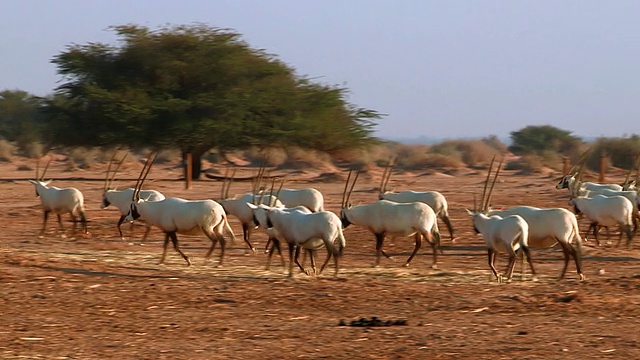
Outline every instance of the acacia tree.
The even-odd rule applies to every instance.
[[[203,25],[166,27],[154,31],[136,25],[112,26],[119,39],[117,46],[95,43],[70,46],[52,60],[65,81],[47,103],[46,108],[53,129],[53,141],[65,145],[114,145],[175,147],[192,154],[194,161],[193,177],[197,179],[200,175],[202,155],[213,147],[223,151],[251,146],[276,146],[297,145],[327,151],[361,145],[371,141],[373,128],[380,115],[375,111],[356,107],[346,101],[347,89],[318,84],[295,74],[294,70],[274,56],[248,46],[237,33]]]
[[[512,144],[508,149],[517,155],[526,154],[540,154],[546,151],[551,151],[563,154],[568,154],[576,151],[582,142],[580,138],[573,136],[570,132],[548,125],[540,126],[528,126],[522,129],[510,133]]]

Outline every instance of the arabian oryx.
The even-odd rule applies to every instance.
[[[391,160],[383,172],[380,188],[379,200],[387,200],[399,203],[421,202],[430,206],[438,217],[444,222],[450,234],[450,238],[453,243],[455,241],[454,230],[448,212],[448,204],[446,198],[440,192],[434,191],[407,191],[397,192],[387,191],[387,187],[393,168],[393,163]]]
[[[148,223],[161,229],[165,234],[164,246],[160,264],[164,262],[169,241],[171,240],[175,249],[190,266],[192,261],[179,249],[177,234],[193,235],[203,233],[211,240],[211,246],[206,255],[206,259],[210,258],[219,240],[221,247],[219,266],[223,264],[226,241],[223,235],[224,232],[228,233],[234,241],[235,236],[228,222],[227,216],[221,205],[212,200],[197,200],[193,201],[172,197],[153,202],[146,201],[140,197],[140,191],[155,159],[150,156],[140,174],[133,193],[130,210],[125,219],[130,222],[142,217]]]
[[[111,205],[115,206],[120,212],[120,217],[117,224],[117,229],[120,235],[121,241],[125,241],[121,228],[121,225],[129,211],[134,190],[133,188],[129,188],[121,190],[117,190],[113,185],[116,174],[126,158],[128,154],[127,152],[120,161],[118,161],[115,169],[111,174],[111,168],[117,153],[116,149],[111,159],[106,174],[104,188],[101,205],[101,209],[105,209]],[[146,201],[158,201],[166,198],[163,194],[155,190],[140,190],[140,197]],[[145,224],[146,229],[142,241],[143,243],[146,239],[151,229],[151,224]],[[133,234],[133,224],[131,228]]]
[[[289,250],[289,276],[292,277],[292,265],[294,261],[300,269],[307,274],[320,274],[333,256],[336,276],[339,270],[339,259],[343,254],[346,242],[342,229],[342,223],[339,217],[330,211],[321,211],[312,213],[307,209],[289,209],[249,204],[254,211],[256,221],[260,223],[266,222],[263,226],[274,231],[270,234],[275,247],[280,251],[279,240],[281,239],[287,242]],[[328,255],[319,272],[316,271],[315,261],[313,251],[311,255],[312,271],[305,270],[298,260],[301,248],[315,251],[323,246],[327,249]]]
[[[586,150],[581,156],[575,164],[570,168],[568,173],[561,178],[556,186],[556,189],[569,189],[570,194],[574,194],[577,190],[581,189],[593,191],[604,189],[609,189],[618,191],[623,190],[623,186],[618,184],[601,184],[590,182],[584,182],[580,181],[586,162],[587,156],[590,150]]]
[[[41,202],[44,212],[44,217],[40,237],[44,235],[49,214],[53,212],[57,216],[59,227],[59,231],[63,229],[61,215],[69,213],[73,223],[73,232],[75,235],[77,224],[76,216],[79,216],[82,224],[85,235],[89,234],[87,228],[87,220],[85,214],[83,194],[77,188],[58,188],[54,186],[48,186],[52,180],[44,180],[45,175],[51,161],[51,157],[43,170],[42,175],[39,175],[39,159],[36,168],[36,175],[35,180],[28,180],[35,185],[36,197],[40,197]]]
[[[225,175],[221,191],[221,196],[218,202],[223,208],[226,214],[235,216],[241,222],[243,233],[243,239],[251,251],[255,253],[256,250],[250,242],[251,234],[256,227],[253,220],[253,211],[247,204],[252,204],[256,205],[265,202],[274,206],[283,207],[284,205],[273,195],[265,195],[259,194],[262,180],[265,169],[261,167],[258,171],[257,175],[253,178],[252,191],[253,192],[231,198],[229,195],[229,190],[235,173],[235,169],[229,178],[228,171]]]
[[[495,157],[492,160],[484,186],[479,209],[474,201],[474,210],[466,210],[469,215],[471,215],[475,234],[481,234],[487,247],[488,255],[488,263],[492,271],[498,282],[502,282],[504,277],[510,282],[516,262],[516,252],[522,250],[527,258],[534,280],[536,279],[536,275],[531,258],[530,252],[528,248],[529,229],[529,225],[520,215],[511,215],[503,217],[495,215],[488,216],[488,208],[491,194],[499,173],[502,162],[502,160],[499,165],[492,185],[488,195],[485,201],[485,195]],[[509,256],[509,263],[504,275],[499,275],[495,267],[496,254],[504,252]]]
[[[415,235],[415,247],[404,266],[408,266],[420,247],[421,247],[423,237],[432,247],[433,251],[432,269],[437,267],[437,254],[440,244],[440,236],[435,213],[431,207],[422,202],[400,203],[384,200],[380,200],[371,204],[349,206],[349,200],[360,172],[356,173],[354,180],[348,193],[347,189],[351,175],[350,170],[343,194],[340,215],[344,228],[352,224],[367,229],[376,236],[376,259],[375,266],[379,266],[380,254],[390,258],[383,249],[384,238],[387,234],[398,237]]]

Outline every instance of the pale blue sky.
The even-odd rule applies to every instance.
[[[71,43],[113,42],[115,38],[107,26],[132,23],[154,28],[160,25],[201,22],[216,27],[235,29],[252,46],[277,55],[300,73],[326,83],[344,86],[351,90],[350,102],[388,114],[377,128],[377,135],[387,138],[409,138],[421,136],[441,138],[478,137],[494,134],[502,137],[527,125],[550,124],[570,131],[579,136],[622,136],[640,131],[640,1],[547,1],[313,0],[55,0],[0,0],[0,89],[22,89],[38,95],[50,94],[60,79],[49,60]]]

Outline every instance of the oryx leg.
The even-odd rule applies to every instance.
[[[40,236],[43,236],[45,233],[47,220],[48,220],[49,213],[52,212],[49,210],[45,210],[44,213],[43,223],[42,228],[40,234]]]
[[[590,224],[590,228],[589,229],[593,228],[593,231],[594,237],[596,241],[596,246],[600,246],[599,238],[598,233],[599,233],[598,228],[598,224],[594,222]]]
[[[145,224],[145,231],[143,235],[143,238],[141,239],[141,243],[144,243],[146,240],[147,239],[152,227],[151,225]],[[133,237],[133,230],[132,232],[132,239]]]
[[[570,244],[562,242],[557,242],[561,245],[564,256],[564,263],[562,271],[559,280],[561,280],[564,278],[568,265],[568,264],[570,257],[570,249],[569,251]]]
[[[171,240],[173,244],[174,249],[180,254],[187,263],[187,267],[191,265],[191,262],[187,255],[186,255],[179,249],[177,236],[176,232],[170,232],[168,233],[167,233]]]
[[[256,250],[252,245],[250,242],[250,237],[252,230],[252,226],[251,228],[249,224],[244,224],[243,222],[242,227],[243,233],[243,237],[245,242],[248,246],[251,251],[255,253],[257,251]]]
[[[296,264],[302,272],[308,275],[310,275],[307,271],[299,262],[299,257],[301,248],[300,246],[296,246],[295,252],[295,256],[294,260]]]
[[[317,276],[316,258],[317,251],[315,250],[305,249],[305,255],[308,251],[309,252],[310,260],[313,274]]]
[[[268,252],[268,259],[267,264],[265,270],[269,270],[273,253],[277,250],[280,256],[281,261],[283,268],[285,265],[285,263],[283,255],[281,251],[280,241],[277,239],[271,239],[272,243],[272,245]]]
[[[294,256],[294,250],[296,246],[294,243],[288,242],[289,254],[289,273],[288,277],[291,278],[293,277],[292,268],[293,270]]]
[[[319,273],[317,274],[319,275],[321,274],[326,266],[333,255],[331,251],[328,248],[327,251],[327,257],[320,269]],[[336,276],[337,274],[337,260],[336,262]]]
[[[493,273],[496,278],[497,282],[501,282],[501,275],[499,275],[495,267],[495,262],[496,252],[492,249],[488,249],[488,263]]]
[[[385,237],[385,233],[383,232],[381,233],[377,233],[375,234],[376,240],[376,256],[375,267],[379,266],[380,258],[380,253],[384,254],[387,258],[391,258],[382,250],[383,242]]]
[[[126,216],[127,215],[121,215],[118,221],[117,226],[118,231],[122,242],[126,241],[125,240],[121,229],[121,224],[123,223]]]
[[[511,282],[512,275],[515,267],[517,257],[515,252],[509,254],[509,261],[506,268],[505,272],[504,277],[506,277],[506,282]]]
[[[205,256],[205,261],[210,258],[215,249],[215,248],[217,244],[220,240],[222,252],[221,250],[221,256],[219,261],[218,266],[222,266],[223,264],[223,257],[225,241],[223,236],[209,231],[204,231],[205,235],[209,238],[211,242],[211,246]]]
[[[83,230],[86,236],[87,233],[88,235],[87,220],[86,216],[84,212],[85,211],[79,211],[79,213],[82,225],[83,225]]]
[[[621,232],[624,228],[624,232],[626,233],[627,237],[627,247],[630,248],[631,248],[631,243],[633,239],[634,233],[634,232],[632,229],[631,225],[626,225],[622,227],[621,228]],[[618,245],[619,247],[620,240],[618,241]]]
[[[445,224],[450,234],[450,236],[451,242],[455,242],[456,239],[454,235],[454,231],[453,227],[451,223],[450,217],[446,214],[442,214],[441,217],[442,220]]]
[[[411,261],[421,246],[422,244],[422,236],[420,232],[416,232],[414,236],[415,240],[415,244],[414,249],[410,256],[407,260],[404,266],[407,267],[409,266]]]
[[[522,250],[524,254],[523,261],[526,256],[526,260],[529,264],[530,269],[532,274],[532,280],[535,281],[537,280],[536,272],[535,271],[531,257],[530,251],[528,247],[522,247]],[[522,269],[522,273],[524,277],[524,269]]]
[[[160,260],[158,264],[158,265],[163,264],[165,259],[168,245],[170,236],[169,235],[169,234],[165,232],[165,239],[163,245],[163,252]]]

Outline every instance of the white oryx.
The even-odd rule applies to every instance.
[[[273,191],[265,193],[265,195],[275,195],[280,202],[287,208],[293,208],[297,206],[304,206],[312,212],[324,211],[324,198],[322,193],[318,190],[314,188],[293,189],[281,188],[284,182],[284,178],[279,190],[275,193]]]
[[[446,198],[440,192],[434,191],[426,191],[422,192],[416,191],[407,191],[397,192],[387,191],[387,187],[391,174],[393,166],[391,162],[384,170],[380,187],[379,200],[387,200],[400,203],[422,202],[430,206],[438,217],[445,223],[450,234],[450,238],[453,243],[455,241],[454,230],[448,212],[448,204]]]
[[[503,162],[501,160],[488,196],[485,201],[485,195],[495,156],[491,163],[482,195],[481,202],[481,206],[478,208],[474,201],[474,210],[466,210],[468,214],[472,217],[473,226],[476,234],[481,234],[487,247],[488,255],[488,263],[498,282],[502,282],[504,276],[510,281],[514,270],[516,259],[516,252],[521,249],[526,256],[534,279],[535,281],[536,274],[531,259],[530,252],[528,248],[529,229],[529,225],[520,215],[511,215],[503,217],[495,215],[488,216],[488,206],[493,188]],[[504,275],[498,274],[495,265],[496,254],[505,252],[509,257],[509,263]]]
[[[280,242],[286,242],[286,241],[280,232],[274,227],[267,227],[267,213],[272,207],[264,204],[254,205],[249,203],[249,207],[253,209],[254,213],[254,225],[265,228],[268,236],[267,244],[271,243],[275,244],[271,248],[267,250],[268,254],[268,259],[265,271],[269,270],[273,253],[277,250],[280,256],[283,267],[284,265],[284,258],[281,251]],[[290,212],[295,211],[308,214],[312,213],[309,209],[303,206],[298,206],[291,208],[278,208],[285,212]],[[308,251],[312,251],[312,257],[314,249],[305,249]],[[315,272],[315,266],[312,261],[312,265]]]
[[[289,250],[289,277],[293,276],[292,271],[294,261],[300,269],[307,274],[316,273],[314,255],[311,256],[312,272],[306,270],[298,261],[300,248],[315,250],[324,246],[327,250],[328,256],[317,275],[321,274],[328,262],[333,256],[336,276],[339,270],[339,259],[342,255],[346,244],[342,229],[342,223],[339,217],[330,211],[323,211],[312,213],[296,209],[284,209],[276,207],[260,207],[250,204],[258,213],[263,211],[266,219],[266,227],[275,229],[277,237],[273,239],[274,247],[279,247],[279,238],[287,242]]]
[[[593,228],[597,245],[600,246],[598,235],[598,226],[603,226],[607,227],[616,225],[620,226],[621,231],[627,235],[627,244],[630,248],[633,237],[633,232],[632,228],[633,224],[634,210],[633,204],[626,197],[620,196],[613,196],[609,197],[602,195],[597,195],[591,198],[576,196],[574,195],[569,202],[569,205],[573,207],[576,215],[584,214],[590,220],[590,226],[587,233]],[[618,245],[621,243],[619,238]]]
[[[251,251],[255,253],[256,251],[250,241],[251,235],[256,226],[253,221],[253,211],[247,204],[255,204],[263,203],[272,204],[272,206],[283,207],[284,205],[273,195],[268,194],[264,195],[259,194],[260,185],[265,168],[260,168],[257,175],[253,178],[253,188],[251,193],[247,193],[233,198],[229,197],[229,191],[235,171],[228,178],[228,170],[225,176],[221,191],[221,197],[217,201],[224,209],[227,214],[235,216],[240,221],[243,232],[243,239]]]
[[[43,171],[42,175],[39,175],[39,159],[36,168],[36,173],[35,180],[28,181],[35,185],[36,197],[40,197],[41,202],[44,212],[44,218],[40,236],[44,236],[47,221],[50,213],[56,213],[60,231],[63,227],[61,217],[64,214],[70,214],[73,224],[73,234],[76,230],[77,224],[76,216],[79,216],[82,224],[85,235],[88,235],[87,224],[87,220],[85,214],[83,194],[77,188],[60,188],[53,186],[49,186],[51,180],[44,180],[45,175],[51,161],[50,157]]]
[[[122,242],[125,241],[121,228],[121,224],[123,223],[126,216],[129,212],[132,198],[134,193],[134,188],[129,188],[118,190],[112,186],[117,172],[129,153],[125,153],[123,157],[117,164],[115,170],[111,174],[111,168],[118,151],[116,151],[111,158],[105,179],[104,190],[100,207],[104,210],[111,205],[115,206],[120,211],[120,217],[117,224],[117,228]],[[155,190],[140,190],[139,196],[146,201],[157,201],[165,199],[165,196],[161,193]],[[147,223],[145,226],[146,227],[142,242],[145,241],[151,229],[151,225]]]
[[[580,181],[580,175],[584,168],[589,150],[586,150],[581,156],[575,164],[570,169],[568,173],[561,178],[556,186],[556,189],[568,189],[571,194],[575,194],[575,192],[581,189],[593,191],[596,191],[604,189],[609,189],[618,191],[623,190],[623,186],[618,184],[602,184],[590,182],[584,182]]]
[[[351,224],[368,229],[376,237],[376,259],[375,266],[379,266],[380,253],[389,258],[391,257],[383,250],[383,243],[386,235],[398,236],[415,236],[415,246],[413,251],[404,266],[408,266],[421,246],[423,237],[432,246],[433,252],[432,268],[437,268],[437,254],[440,244],[440,234],[438,228],[436,214],[431,207],[422,202],[404,203],[399,203],[386,200],[380,200],[372,204],[349,206],[349,200],[360,172],[356,173],[354,180],[348,193],[347,189],[351,175],[350,170],[343,195],[340,216],[344,229]]]
[[[159,263],[163,263],[165,258],[168,244],[170,239],[175,249],[190,266],[192,261],[179,248],[177,234],[193,235],[203,233],[209,238],[212,244],[206,255],[207,260],[211,255],[218,241],[221,245],[221,251],[219,265],[223,264],[226,241],[223,234],[226,230],[233,242],[235,236],[228,222],[227,216],[221,205],[212,200],[198,200],[192,201],[179,198],[171,197],[159,201],[151,202],[146,201],[140,197],[140,190],[150,170],[155,157],[150,156],[144,166],[136,184],[129,212],[124,221],[133,221],[141,217],[149,224],[160,228],[165,234],[162,257]]]
[[[576,216],[568,210],[563,208],[540,208],[528,206],[519,206],[508,209],[500,210],[489,210],[486,215],[491,216],[496,215],[502,217],[517,215],[521,216],[529,225],[529,229],[528,246],[538,248],[549,248],[559,244],[563,250],[564,256],[564,266],[560,276],[560,280],[564,278],[568,265],[569,259],[573,257],[580,280],[584,280],[584,275],[581,266],[581,255],[582,239],[580,236]]]

